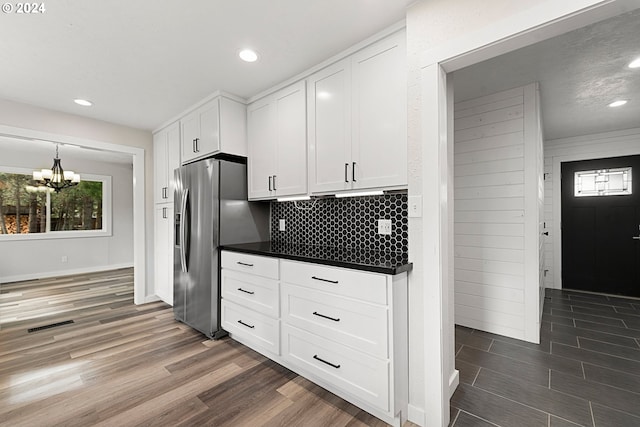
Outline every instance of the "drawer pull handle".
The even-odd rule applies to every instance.
[[[340,318],[335,318],[325,315],[322,314],[314,311],[313,314],[314,315],[327,319],[337,322],[341,321],[340,320]]]
[[[326,361],[319,357],[317,356],[319,355],[314,355],[313,358],[334,368],[339,369],[341,365],[337,365],[330,362]]]
[[[239,323],[247,327],[252,329],[256,327],[254,325],[250,325],[246,323],[241,320],[238,320],[238,324]]]
[[[321,278],[314,276],[312,276],[312,279],[316,280],[330,283],[337,284],[339,283],[339,281],[335,281]]]
[[[252,264],[241,262],[238,261],[237,264],[245,266],[252,267],[255,265],[253,264]]]
[[[237,290],[248,294],[252,295],[256,292],[250,291],[248,291],[241,288],[237,288]]]

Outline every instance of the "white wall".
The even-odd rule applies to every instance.
[[[145,226],[147,239],[145,247],[146,257],[146,284],[145,295],[141,296],[142,300],[154,294],[153,283],[153,193],[152,189],[153,181],[153,167],[152,136],[150,132],[131,128],[97,120],[0,99],[0,124],[12,127],[44,132],[89,140],[129,146],[145,149],[144,159],[145,169],[145,196],[144,205],[146,222]]]
[[[133,180],[131,164],[112,163],[73,158],[73,150],[65,151],[63,146],[60,155],[63,167],[81,174],[94,174],[112,177],[111,205],[112,219],[111,236],[96,237],[26,240],[0,240],[0,251],[3,255],[0,259],[0,282],[5,282],[46,277],[69,272],[88,271],[133,265]],[[20,150],[4,150],[0,159],[0,166],[18,167],[32,170],[50,166],[54,154],[52,150],[35,154],[24,155]],[[61,255],[67,256],[67,263],[61,263]]]
[[[640,128],[595,134],[545,141],[544,150],[545,194],[544,219],[549,236],[545,238],[545,267],[548,271],[545,277],[545,287],[561,289],[561,231],[560,227],[561,209],[561,196],[560,191],[553,191],[560,188],[560,162],[633,155],[640,154]]]

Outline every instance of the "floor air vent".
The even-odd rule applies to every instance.
[[[72,320],[66,320],[68,321],[64,321],[47,325],[32,328],[28,329],[28,333],[30,333],[38,331],[52,328],[60,326],[74,323],[74,321]]]

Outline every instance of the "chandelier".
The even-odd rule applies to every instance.
[[[80,182],[80,175],[75,173],[72,171],[64,171],[61,165],[61,161],[58,155],[58,144],[56,144],[56,156],[53,165],[51,169],[43,169],[39,171],[33,171],[33,180],[42,185],[52,188],[57,193],[61,191],[62,189],[75,186]]]

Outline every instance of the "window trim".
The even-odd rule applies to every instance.
[[[58,239],[77,238],[85,238],[108,237],[112,236],[112,177],[107,175],[80,173],[83,180],[102,182],[102,230],[75,230],[55,231],[27,234],[0,234],[0,241],[13,241]],[[28,169],[4,166],[0,166],[0,172],[18,174],[31,175],[32,171]]]

